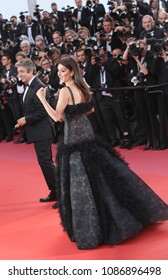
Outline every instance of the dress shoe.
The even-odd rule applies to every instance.
[[[10,142],[13,141],[13,134],[12,136],[8,136],[6,139],[6,142]]]
[[[122,139],[121,141],[120,139],[120,143],[119,147],[122,148],[131,149],[132,147],[131,141],[128,139]]]
[[[15,142],[14,140],[14,144],[26,143],[24,142],[26,142],[25,138],[22,137],[18,138]]]
[[[53,210],[54,209],[57,209],[58,207],[58,203],[56,201],[56,203],[52,205]]]
[[[168,145],[166,144],[162,144],[159,146],[159,150],[163,150],[168,149]]]
[[[49,195],[45,198],[40,198],[40,202],[45,202],[56,201],[56,195],[54,191],[51,191]]]
[[[147,142],[145,147],[144,148],[145,151],[149,150],[151,147],[151,146],[150,142]]]
[[[133,144],[133,146],[137,147],[136,146],[144,145],[146,142],[146,140],[144,139],[137,139],[139,140],[135,140]]]

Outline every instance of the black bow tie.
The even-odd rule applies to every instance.
[[[25,90],[27,86],[29,89],[30,85],[29,84],[25,84],[24,86]]]

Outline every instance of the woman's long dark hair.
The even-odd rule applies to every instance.
[[[60,64],[69,69],[69,70],[74,72],[73,79],[75,84],[82,93],[84,96],[85,101],[88,102],[91,100],[91,95],[90,91],[88,87],[84,81],[80,72],[80,70],[78,64],[75,59],[69,56],[65,56],[61,58],[58,64]]]

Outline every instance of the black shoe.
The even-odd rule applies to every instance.
[[[26,142],[25,138],[22,137],[18,138],[15,142],[14,140],[14,144],[26,143],[24,142]]]
[[[131,141],[128,139],[122,139],[121,141],[120,139],[120,143],[119,147],[122,148],[131,149],[132,147]]]
[[[138,146],[143,145],[147,142],[146,141],[145,139],[137,139],[139,140],[135,140],[133,144],[133,146]]]
[[[57,209],[58,207],[58,203],[56,201],[56,203],[52,205],[53,210],[54,209]]]
[[[6,139],[6,142],[10,142],[13,141],[13,134],[12,136],[8,136]]]
[[[40,202],[45,202],[56,201],[56,196],[55,192],[51,191],[49,195],[47,196],[49,197],[44,198],[40,198]]]
[[[147,142],[145,147],[144,148],[145,151],[150,149],[151,147],[151,146],[150,142]]]
[[[168,145],[167,144],[164,144],[160,145],[158,149],[161,150],[163,150],[168,149]]]

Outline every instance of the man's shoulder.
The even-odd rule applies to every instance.
[[[33,89],[36,89],[41,87],[45,87],[44,83],[37,77],[33,77],[35,78],[33,79],[31,85],[29,86]]]

